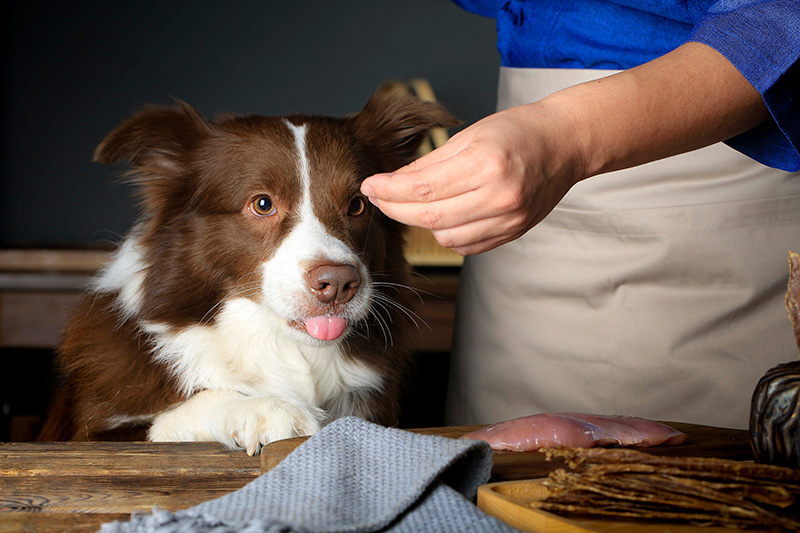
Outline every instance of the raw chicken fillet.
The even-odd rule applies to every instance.
[[[461,437],[486,441],[494,450],[513,451],[532,451],[548,447],[581,447],[585,448],[597,446],[643,447],[680,444],[687,439],[687,435],[664,424],[636,417],[615,415],[597,415],[565,412],[537,414],[494,424],[468,434]]]

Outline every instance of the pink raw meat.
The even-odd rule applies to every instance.
[[[536,414],[498,423],[467,434],[461,437],[486,441],[494,450],[521,451],[531,451],[547,447],[586,447],[614,445],[619,446],[642,447],[679,444],[687,440],[687,435],[664,424],[636,417],[615,415],[597,415],[565,412],[559,413]]]

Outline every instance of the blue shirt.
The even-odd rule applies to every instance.
[[[689,41],[701,42],[715,49],[728,59],[761,94],[773,119],[725,142],[732,147],[766,165],[789,171],[800,171],[800,103],[797,99],[800,88],[800,0],[462,0],[452,0],[466,10],[497,19],[498,47],[503,65],[513,67],[611,69],[626,69],[639,65],[664,54]]]

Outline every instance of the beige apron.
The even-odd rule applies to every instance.
[[[593,177],[576,185],[549,216],[520,239],[489,252],[467,258],[461,276],[447,412],[449,424],[487,423],[540,412],[569,411],[640,416],[655,419],[747,428],[750,399],[757,381],[770,366],[799,358],[784,306],[789,250],[800,250],[800,175],[767,168],[721,143],[709,147],[638,167]],[[613,73],[609,71],[502,68],[497,109],[532,102],[562,88]]]

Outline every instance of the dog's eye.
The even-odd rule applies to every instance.
[[[251,212],[257,216],[264,217],[276,214],[277,210],[273,202],[269,196],[265,195],[260,195],[253,200],[250,206]]]
[[[348,215],[353,216],[359,216],[364,212],[366,208],[366,204],[363,198],[359,196],[352,199],[348,207]]]

